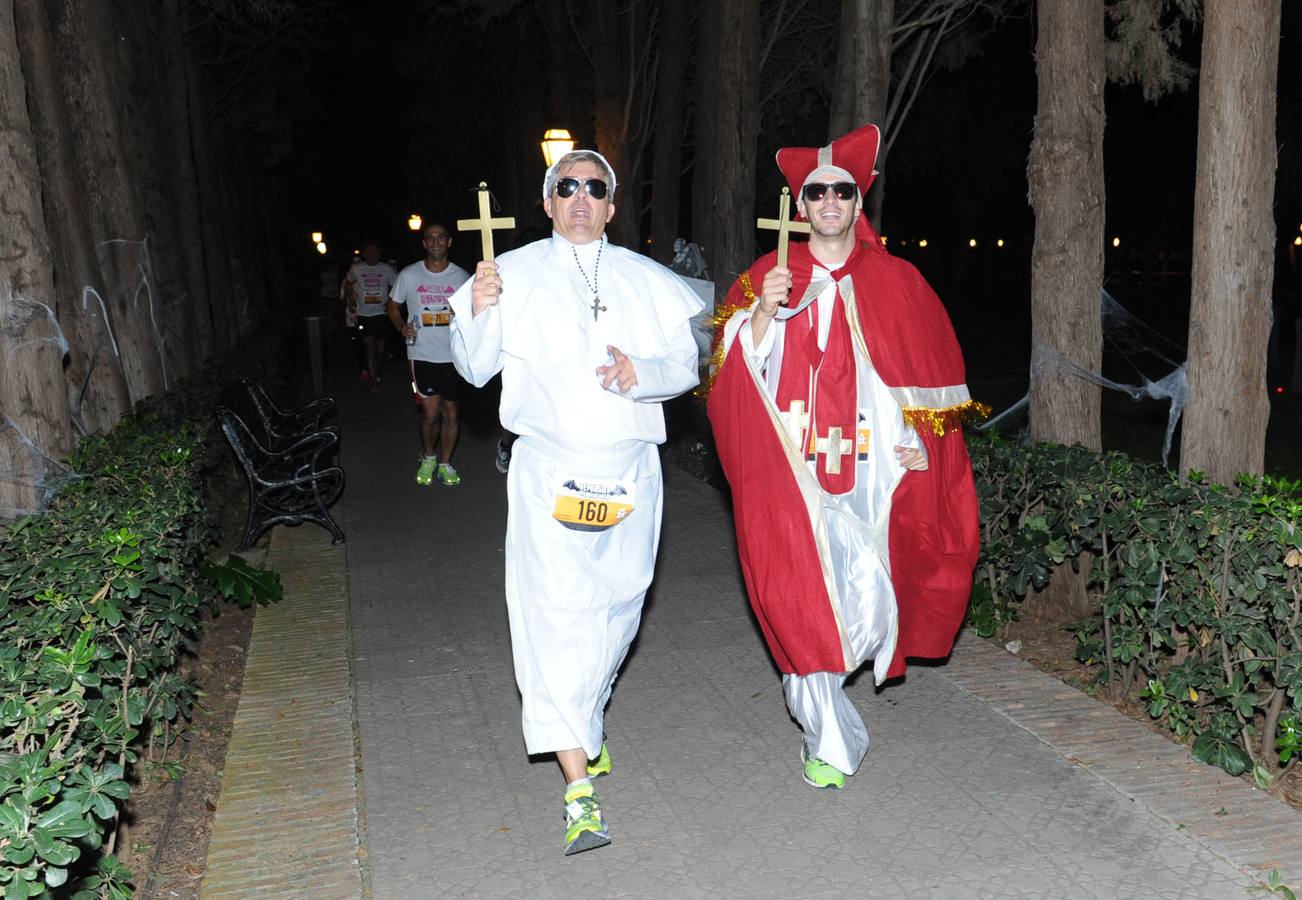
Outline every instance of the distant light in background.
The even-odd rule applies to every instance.
[[[1281,395],[1285,393],[1285,388],[1282,386],[1277,386],[1275,389],[1275,393]]]
[[[968,244],[970,248],[975,248],[978,244],[977,239],[973,238],[969,240]]]
[[[997,239],[996,244],[997,247],[1001,248],[1005,245],[1005,241],[1002,239]]]
[[[568,129],[559,128],[547,130],[540,145],[546,164],[550,167],[555,161],[573,149],[575,142]]]
[[[879,237],[883,246],[887,245],[888,241],[887,236],[883,235]]]
[[[311,232],[311,239],[312,243],[317,244],[321,243],[323,240],[323,233],[318,231]]]
[[[1293,243],[1298,246],[1302,246],[1302,234],[1294,239]]]
[[[321,240],[318,240],[315,245],[317,250],[319,254],[324,255],[327,253],[327,246],[325,242]]]
[[[1120,246],[1120,237],[1114,237],[1111,242],[1112,247],[1116,248]]]
[[[423,222],[422,217],[418,214],[414,213],[409,216],[407,223],[407,227],[414,232],[419,231]]]
[[[921,248],[925,248],[929,245],[927,239],[920,239],[917,245]]]

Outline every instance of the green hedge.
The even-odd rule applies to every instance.
[[[1057,564],[1089,560],[1087,578],[1098,614],[1077,626],[1080,659],[1098,665],[1111,697],[1144,699],[1151,716],[1191,743],[1195,757],[1238,775],[1249,770],[1264,787],[1298,763],[1302,742],[1302,481],[1245,477],[1233,488],[1214,486],[1117,453],[1097,453],[1078,447],[1021,444],[981,437],[969,440],[980,499],[983,540],[970,621],[979,632],[990,636],[1013,617],[1030,589],[1044,587]]]
[[[219,594],[210,579],[219,569],[200,574],[214,527],[204,496],[204,473],[227,455],[219,430],[212,427],[214,403],[242,376],[262,377],[284,355],[267,339],[257,339],[180,384],[165,396],[144,401],[109,436],[87,439],[69,462],[74,474],[44,514],[20,519],[0,533],[0,812],[0,894],[15,899],[50,893],[83,897],[125,897],[131,894],[130,873],[109,854],[119,812],[129,793],[133,767],[141,758],[162,760],[196,700],[194,685],[175,674],[179,659],[198,639],[202,609],[216,604]]]

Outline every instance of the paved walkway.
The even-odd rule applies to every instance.
[[[799,731],[784,710],[778,678],[749,613],[735,563],[731,523],[724,498],[709,487],[667,466],[664,533],[658,575],[640,633],[614,694],[606,722],[615,773],[598,784],[615,843],[568,860],[561,855],[560,773],[554,761],[524,755],[502,594],[505,479],[492,467],[493,411],[477,411],[455,459],[465,479],[461,487],[417,487],[415,422],[404,386],[395,377],[378,396],[347,380],[337,386],[349,489],[339,511],[345,529],[352,659],[364,818],[361,840],[369,891],[374,898],[618,896],[622,897],[1109,898],[1241,898],[1275,866],[1296,886],[1302,883],[1302,816],[1242,782],[1190,762],[1182,749],[985,642],[965,636],[949,666],[912,669],[905,683],[877,692],[865,676],[849,688],[868,722],[873,744],[863,768],[842,793],[817,793],[799,781]],[[343,897],[357,885],[344,878],[336,891],[302,893]]]

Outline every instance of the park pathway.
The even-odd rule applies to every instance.
[[[505,480],[492,465],[496,427],[491,395],[473,403],[456,461],[465,481],[457,488],[415,485],[416,428],[408,393],[392,362],[384,393],[370,394],[340,373],[333,391],[339,402],[348,490],[338,510],[345,531],[352,674],[359,755],[357,783],[364,893],[376,898],[565,898],[579,896],[686,898],[1117,898],[1241,898],[1276,866],[1294,886],[1302,882],[1302,816],[1240,781],[1189,761],[1185,751],[988,643],[965,634],[948,666],[911,669],[906,681],[877,692],[867,676],[849,687],[869,726],[873,745],[860,773],[839,793],[817,793],[799,780],[799,732],[783,707],[780,683],[744,600],[725,497],[667,464],[664,529],[658,573],[639,636],[615,690],[606,723],[615,772],[598,784],[615,839],[612,846],[567,859],[561,853],[560,775],[554,760],[525,757],[502,592]]]

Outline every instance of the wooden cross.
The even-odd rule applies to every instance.
[[[757,227],[764,229],[778,231],[777,266],[786,267],[788,255],[788,244],[790,232],[810,233],[810,226],[809,222],[798,222],[789,218],[791,198],[789,187],[784,186],[781,191],[779,215],[777,219],[762,218],[757,220]]]
[[[492,230],[497,229],[515,228],[515,221],[513,217],[492,218],[490,211],[490,195],[486,182],[480,182],[478,189],[478,219],[461,219],[457,221],[457,230],[466,232],[477,230],[481,232],[482,248],[482,258],[487,261],[494,260],[494,252]]]
[[[842,430],[838,425],[829,429],[827,437],[818,439],[816,443],[816,451],[825,454],[825,474],[839,474],[841,470],[841,457],[853,453],[855,449],[855,442],[848,439],[842,439]]]
[[[793,400],[786,412],[779,413],[779,417],[783,423],[794,444],[800,448],[804,431],[809,426],[810,416],[805,410],[805,400]]]

